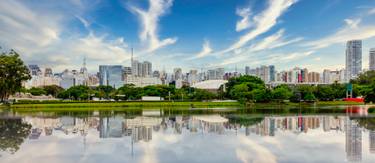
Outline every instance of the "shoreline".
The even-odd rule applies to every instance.
[[[253,103],[245,105],[238,102],[188,102],[176,101],[172,102],[168,101],[125,101],[121,102],[109,101],[71,101],[67,102],[57,101],[47,102],[18,103],[12,104],[8,106],[0,106],[0,108],[24,109],[41,108],[94,108],[105,108],[103,107],[112,108],[139,108],[162,107],[197,108],[201,107],[205,108],[216,107],[246,107],[250,108],[255,107],[259,107],[292,106],[330,106],[335,105],[339,106],[346,105],[350,106],[359,105],[366,105],[363,103],[343,101],[324,101],[313,103],[305,103],[307,102],[295,103],[291,102],[283,103],[272,102],[268,103]]]

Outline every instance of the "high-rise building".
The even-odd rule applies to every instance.
[[[245,68],[245,75],[250,75],[250,68],[251,67],[247,66]]]
[[[45,68],[44,76],[47,77],[52,77],[53,75],[52,69],[50,68]]]
[[[157,78],[161,78],[161,75],[159,71],[158,70],[154,70],[156,71],[153,71],[152,77]]]
[[[375,48],[371,48],[369,54],[369,70],[375,70]]]
[[[152,71],[152,63],[147,61],[144,61],[142,64],[142,75],[140,76],[145,77],[151,77],[153,72]]]
[[[192,85],[198,82],[199,81],[198,78],[198,71],[196,70],[190,70],[190,73],[189,71],[187,78],[188,78],[188,82],[191,86]]]
[[[41,70],[38,65],[29,65],[28,67],[31,75],[34,76],[36,76],[40,74],[41,72]]]
[[[124,67],[124,70],[123,71],[125,76],[130,75],[132,75],[132,68],[130,67]]]
[[[270,75],[269,80],[270,82],[274,82],[275,80],[276,73],[275,66],[274,65],[270,65],[269,68],[269,77]]]
[[[348,81],[357,77],[362,70],[362,41],[360,40],[351,40],[347,42],[346,47],[346,81]]]
[[[100,65],[99,68],[99,75],[100,85],[106,85],[111,86],[115,88],[119,88],[120,87],[124,84],[123,79],[123,67],[120,65]]]
[[[182,81],[182,69],[180,68],[174,68],[174,73],[173,77],[174,75],[173,80],[175,81],[181,79]]]
[[[210,80],[222,80],[224,76],[224,68],[215,68],[217,69],[208,70],[207,73],[207,79]]]
[[[324,69],[323,74],[323,80],[322,78],[323,81],[321,82],[326,83],[330,83],[330,73],[331,71],[327,69]]]

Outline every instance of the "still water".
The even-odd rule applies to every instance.
[[[0,112],[0,163],[15,162],[59,163],[74,162],[138,162],[151,163],[158,162],[162,163],[169,162],[200,162],[204,163],[219,162],[264,162],[268,163],[277,162],[375,162],[375,116],[372,109],[367,107],[342,107],[344,108],[268,109],[257,110],[241,109],[205,109],[183,110],[156,109],[119,111],[113,110],[106,111],[38,112],[20,112],[9,110]]]

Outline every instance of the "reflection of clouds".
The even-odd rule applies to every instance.
[[[265,162],[270,163],[277,162],[276,158],[277,158],[272,152],[263,146],[244,136],[240,135],[239,138],[238,138],[241,143],[241,147],[236,149],[236,155],[240,161],[241,160],[244,163],[252,162],[257,163]]]
[[[43,135],[37,140],[31,140],[27,139],[18,152],[13,155],[4,155],[0,158],[0,162],[27,162],[31,161],[40,163],[47,162],[63,163],[68,162],[148,162],[154,163],[185,162],[187,163],[194,162],[272,162],[345,162],[345,134],[344,130],[332,130],[331,124],[327,125],[322,124],[317,127],[310,128],[307,133],[303,132],[296,133],[294,130],[275,126],[274,136],[264,136],[253,132],[245,136],[246,129],[239,125],[226,123],[223,134],[219,134],[216,132],[206,132],[198,129],[198,132],[190,132],[189,126],[187,125],[191,117],[186,116],[177,118],[164,118],[167,129],[153,130],[152,140],[148,141],[140,141],[132,145],[130,136],[101,138],[99,137],[100,131],[95,127],[88,128],[86,138],[79,133],[74,134],[70,132],[67,136],[63,131],[54,131],[52,135],[48,136]],[[364,132],[363,137],[363,162],[370,162],[375,160],[375,154],[371,154],[369,148],[369,132]],[[175,123],[179,123],[179,128],[182,132],[176,133]],[[264,125],[269,129],[273,125]],[[325,130],[325,125],[328,130]]]

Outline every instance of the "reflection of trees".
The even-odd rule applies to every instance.
[[[353,120],[357,121],[360,126],[361,127],[365,128],[369,130],[375,131],[375,118],[358,118]]]
[[[234,123],[239,124],[245,126],[249,126],[257,124],[261,122],[264,118],[265,117],[261,117],[257,116],[256,117],[248,115],[228,115],[225,117],[229,119],[229,123],[232,124]]]
[[[14,153],[18,150],[19,150],[19,146],[23,143],[24,139],[30,134],[31,125],[23,122],[22,121],[21,119],[0,119],[0,150],[9,152],[13,154]]]

